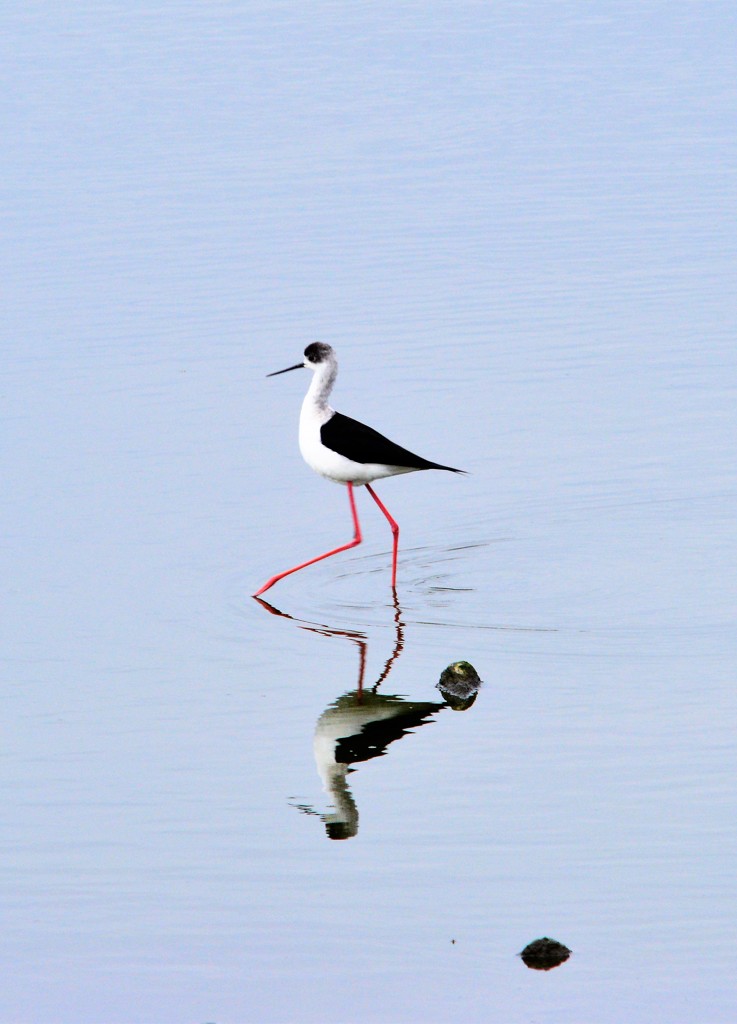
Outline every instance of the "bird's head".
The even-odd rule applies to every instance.
[[[296,364],[285,369],[268,374],[269,377],[292,371],[301,368],[307,368],[315,371],[320,367],[326,365],[336,365],[335,352],[330,345],[319,342],[313,342],[304,351],[304,358],[303,362]]]

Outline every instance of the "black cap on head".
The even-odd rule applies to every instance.
[[[307,346],[304,352],[304,358],[313,363],[319,363],[327,359],[330,355],[332,351],[331,347],[325,343],[315,342]]]
[[[351,827],[348,823],[339,821],[325,823],[326,834],[329,839],[338,841],[352,838],[356,833],[356,829]]]

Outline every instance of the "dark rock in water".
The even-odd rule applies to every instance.
[[[527,966],[532,969],[546,971],[556,967],[565,962],[571,956],[571,950],[561,943],[547,937],[543,937],[532,942],[525,947],[519,955]]]
[[[442,673],[437,686],[450,708],[454,710],[465,710],[471,707],[475,700],[482,682],[475,669],[471,664],[465,661],[461,661],[450,664]]]

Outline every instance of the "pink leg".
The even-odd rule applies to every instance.
[[[399,528],[397,523],[390,514],[371,486],[367,482],[366,488],[388,521],[390,525],[393,536],[392,580],[392,589],[396,591],[396,579],[398,550]]]
[[[353,483],[347,483],[349,500],[354,524],[354,537],[352,541],[309,560],[274,576],[267,581],[253,596],[258,597],[269,589],[280,580],[289,575],[326,558],[361,544],[362,538],[353,491]]]

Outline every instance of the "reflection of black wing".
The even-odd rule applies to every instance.
[[[453,472],[463,472],[428,461],[393,442],[372,428],[340,413],[336,412],[321,428],[320,435],[322,443],[331,450],[342,456],[360,464],[368,464],[375,463],[411,469],[446,469]]]
[[[334,756],[338,764],[351,764],[371,759],[384,754],[389,744],[403,736],[413,729],[426,724],[431,720],[431,716],[444,707],[443,703],[424,703],[414,704],[408,703],[403,705],[401,712],[389,718],[380,719],[365,725],[359,733],[339,739],[336,744]]]

